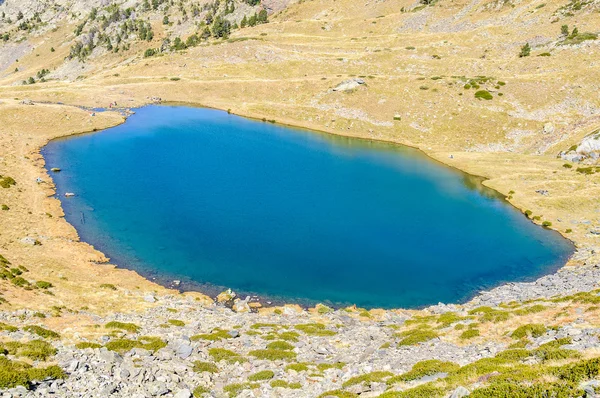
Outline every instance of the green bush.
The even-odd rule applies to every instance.
[[[242,363],[248,360],[233,351],[222,348],[211,348],[208,352],[215,362],[224,361],[231,363],[235,363],[237,362]]]
[[[390,372],[386,371],[376,371],[368,373],[362,375],[353,377],[344,382],[342,385],[345,388],[358,384],[366,383],[368,386],[372,383],[381,382],[385,379],[394,376],[394,374]]]
[[[260,387],[260,385],[255,383],[235,383],[227,385],[223,388],[224,392],[228,393],[229,397],[234,397],[238,395],[244,390],[248,390],[255,389]]]
[[[22,362],[12,361],[4,357],[0,357],[0,388],[4,389],[13,388],[17,386],[23,386],[27,388],[31,388],[32,381],[37,380],[39,381],[47,379],[57,379],[64,378],[65,375],[61,368],[57,366],[52,366],[44,368],[35,368]]]
[[[42,360],[44,361],[56,354],[57,350],[51,345],[45,341],[41,340],[34,340],[24,343],[14,341],[2,343],[1,347],[9,354],[18,357],[26,357],[33,360]]]
[[[552,222],[548,221],[543,221],[542,224],[543,227],[548,227],[552,226]]]
[[[546,327],[541,324],[527,324],[521,326],[516,329],[511,333],[511,337],[515,339],[521,339],[527,337],[534,337],[534,338],[542,336],[546,333]]]
[[[196,398],[198,398],[210,392],[210,389],[204,386],[197,386],[193,391],[193,396]]]
[[[157,50],[156,49],[148,48],[144,53],[144,58],[152,57],[153,56],[157,54]]]
[[[291,351],[271,349],[262,349],[260,350],[254,350],[249,352],[249,355],[254,357],[260,360],[268,360],[272,361],[281,360],[287,361],[288,360],[294,360],[297,354]]]
[[[420,379],[426,376],[429,376],[438,373],[452,373],[458,370],[460,366],[452,362],[446,362],[434,359],[430,360],[426,360],[416,363],[409,372],[390,378],[387,382],[388,385],[392,385],[399,382],[406,382]]]
[[[432,330],[428,329],[413,329],[408,331],[406,331],[396,335],[402,338],[398,344],[402,346],[410,345],[414,345],[431,340],[440,336]]]
[[[294,346],[291,344],[285,341],[276,341],[269,343],[267,346],[268,349],[281,350],[293,350]]]
[[[459,337],[463,340],[470,339],[476,337],[480,335],[480,333],[478,329],[467,329],[469,330],[465,330]]]
[[[260,381],[269,380],[273,378],[274,376],[274,372],[270,370],[264,370],[253,374],[248,377],[249,382],[250,381]]]
[[[184,322],[180,320],[173,319],[169,319],[167,322],[172,325],[174,326],[181,327],[185,326],[185,322]]]
[[[531,52],[531,48],[528,42],[525,45],[521,47],[521,50],[519,54],[519,57],[525,57],[529,56]]]
[[[218,341],[224,339],[229,339],[233,337],[225,330],[218,329],[206,334],[201,334],[195,335],[190,338],[193,341],[203,340],[214,341]]]
[[[139,326],[133,323],[127,323],[116,321],[112,321],[105,324],[105,328],[110,329],[118,329],[133,333],[135,333],[139,332],[140,328]]]
[[[2,203],[1,208],[3,211],[7,211],[10,210],[9,206],[5,205],[7,204],[3,204]]]
[[[127,352],[135,348],[140,348],[155,352],[162,348],[166,347],[167,344],[162,340],[157,337],[142,336],[138,340],[126,339],[117,339],[109,342],[105,346],[108,350],[115,351],[122,353]]]
[[[81,343],[77,343],[75,347],[78,349],[89,349],[87,348],[95,349],[103,347],[100,344],[92,342],[79,342]]]
[[[286,366],[285,370],[293,370],[297,372],[308,371],[309,368],[308,367],[309,364],[305,363],[294,363]]]
[[[283,380],[274,380],[270,382],[270,386],[273,388],[277,388],[277,387],[281,388],[298,389],[299,389],[303,386],[298,382],[289,383]]]
[[[475,98],[480,99],[488,100],[492,100],[493,98],[493,96],[486,90],[480,90],[476,92],[475,93]]]
[[[199,373],[203,372],[214,373],[218,373],[219,371],[218,367],[213,363],[209,362],[195,361],[193,364],[193,371]]]
[[[107,283],[99,285],[101,286],[99,287],[102,288],[115,291],[117,290],[117,288],[114,284],[110,284]]]
[[[17,327],[4,323],[0,322],[0,331],[15,332],[19,330]]]
[[[46,338],[59,338],[60,336],[59,334],[55,332],[36,325],[30,325],[23,328],[26,331],[30,333],[35,334],[41,337]]]
[[[9,188],[12,186],[16,185],[16,181],[11,177],[5,176],[7,177],[4,177],[0,176],[0,187],[5,188]]]
[[[323,324],[317,323],[310,323],[308,324],[300,324],[295,326],[296,329],[303,332],[308,335],[315,336],[331,336],[336,335],[336,331],[327,330]]]
[[[38,288],[43,289],[48,289],[53,287],[52,283],[45,281],[37,281],[35,284]]]

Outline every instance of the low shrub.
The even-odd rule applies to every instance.
[[[310,323],[308,324],[300,324],[295,326],[296,329],[303,332],[308,335],[315,336],[332,336],[337,334],[335,331],[327,330],[324,324],[316,323]]]
[[[30,389],[33,381],[37,380],[38,381],[44,380],[61,379],[66,376],[60,367],[56,366],[51,366],[44,368],[36,368],[24,363],[16,361],[12,361],[4,357],[0,357],[0,388],[4,389],[13,388],[19,386],[23,386],[28,389]]]
[[[302,386],[299,382],[295,382],[289,383],[283,380],[274,380],[270,382],[270,387],[274,388],[278,387],[279,388],[300,389]]]
[[[250,355],[260,360],[267,360],[272,361],[281,360],[285,361],[290,360],[294,360],[297,354],[294,352],[285,350],[267,349],[261,349],[259,350],[254,350],[249,352],[249,356]]]
[[[470,339],[481,335],[478,329],[467,329],[469,330],[465,330],[459,337],[460,339],[465,340]]]
[[[180,320],[173,319],[169,319],[167,322],[171,325],[179,327],[181,327],[185,326],[185,322],[184,322]]]
[[[402,346],[412,345],[416,345],[420,343],[428,341],[440,336],[434,331],[429,329],[413,329],[396,335],[403,338],[401,340],[398,344]]]
[[[30,326],[25,326],[23,329],[28,332],[39,336],[45,338],[58,338],[60,337],[59,333],[53,331],[36,325],[28,325]]]
[[[218,367],[213,363],[209,362],[195,361],[193,364],[193,371],[199,373],[203,372],[214,373],[218,373],[219,371]]]
[[[459,365],[452,362],[447,362],[434,359],[430,360],[426,360],[416,363],[409,372],[390,378],[387,382],[388,385],[392,385],[399,382],[406,382],[420,379],[426,376],[433,375],[437,373],[451,373],[457,371],[460,367]]]
[[[79,342],[81,343],[77,343],[75,347],[78,349],[87,349],[89,348],[94,349],[101,348],[102,346],[102,345],[97,343],[91,342]]]
[[[274,376],[274,372],[270,370],[264,370],[253,374],[248,377],[249,382],[250,381],[260,381],[269,380],[273,378]]]
[[[475,93],[475,98],[480,99],[488,100],[492,100],[493,98],[493,96],[486,90],[480,90],[476,92]]]
[[[139,326],[133,323],[127,323],[116,321],[112,321],[105,324],[105,328],[110,329],[118,329],[133,333],[135,333],[139,332],[140,328]]]
[[[14,341],[2,343],[0,346],[7,353],[19,357],[25,357],[34,360],[40,360],[44,361],[53,356],[57,353],[57,350],[50,344],[42,340],[34,340],[24,343]]]
[[[52,283],[45,281],[37,281],[35,284],[38,288],[43,289],[48,289],[53,287]]]
[[[542,336],[546,333],[546,327],[541,324],[528,324],[520,326],[511,333],[511,337],[518,340],[527,337],[534,337],[534,338]]]
[[[308,371],[309,367],[308,369],[309,364],[305,363],[292,363],[294,364],[290,364],[285,367],[285,370],[292,370],[297,372]]]
[[[219,329],[217,329],[210,333],[206,334],[201,334],[195,335],[190,338],[193,341],[203,340],[214,341],[218,341],[224,339],[229,339],[233,337],[227,332],[227,331]]]
[[[140,348],[155,352],[162,348],[166,347],[167,344],[164,341],[157,337],[153,337],[143,336],[137,340],[127,339],[118,339],[111,341],[104,346],[111,351],[121,352],[122,353],[127,352],[135,348]]]
[[[244,390],[250,390],[255,389],[260,387],[260,385],[255,383],[251,383],[247,382],[248,383],[235,383],[227,385],[223,388],[224,392],[228,393],[229,397],[234,397],[238,395]]]
[[[276,341],[269,343],[267,346],[268,349],[281,350],[293,350],[294,346],[291,344],[285,341]]]
[[[212,357],[215,362],[224,361],[231,363],[235,363],[237,362],[242,363],[248,361],[244,357],[230,350],[222,348],[212,348],[208,350],[208,354]]]
[[[394,374],[390,372],[386,371],[376,371],[353,377],[344,382],[342,385],[345,388],[358,384],[366,383],[368,386],[372,383],[376,383],[381,382],[390,377],[394,376]]]

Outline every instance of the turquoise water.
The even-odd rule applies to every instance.
[[[414,149],[381,143],[331,136],[246,119],[215,110],[181,107],[151,106],[140,109],[123,125],[101,132],[52,141],[43,150],[48,169],[58,166],[63,171],[53,175],[68,221],[76,227],[82,239],[109,255],[114,263],[165,283],[177,279],[185,290],[199,289],[213,294],[224,287],[277,300],[310,304],[318,301],[336,305],[355,304],[365,307],[415,307],[442,302],[456,302],[468,299],[479,291],[509,281],[529,280],[558,269],[573,251],[572,245],[554,232],[535,226],[494,192],[482,186],[477,179],[432,161]],[[64,198],[65,191],[77,193],[74,198]]]

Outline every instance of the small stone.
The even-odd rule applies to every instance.
[[[144,296],[144,301],[148,302],[149,303],[155,303],[157,301],[155,297],[153,295],[149,294]]]
[[[186,344],[182,344],[178,347],[177,351],[177,355],[182,359],[185,359],[192,355],[193,349],[190,345]]]
[[[192,396],[192,395],[189,389],[185,389],[178,391],[174,396],[174,398],[191,398]]]

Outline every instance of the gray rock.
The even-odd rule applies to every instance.
[[[21,239],[21,243],[32,246],[36,245],[37,240],[31,237],[28,236]]]
[[[470,393],[465,387],[461,386],[457,387],[450,396],[450,398],[461,398],[470,395]]]
[[[177,349],[177,354],[181,359],[185,359],[192,355],[193,349],[190,345],[186,344],[181,344]]]
[[[110,351],[105,348],[101,348],[99,354],[99,359],[107,363],[114,363],[122,361],[122,357],[117,353],[113,351]]]
[[[343,91],[351,91],[365,84],[365,80],[358,78],[354,78],[356,79],[352,79],[344,81],[334,88],[332,90],[336,92]]]
[[[157,301],[154,295],[149,294],[144,296],[144,301],[145,301],[149,303],[155,303]]]
[[[174,398],[191,398],[192,396],[192,394],[189,389],[183,389],[179,391],[174,395]]]

